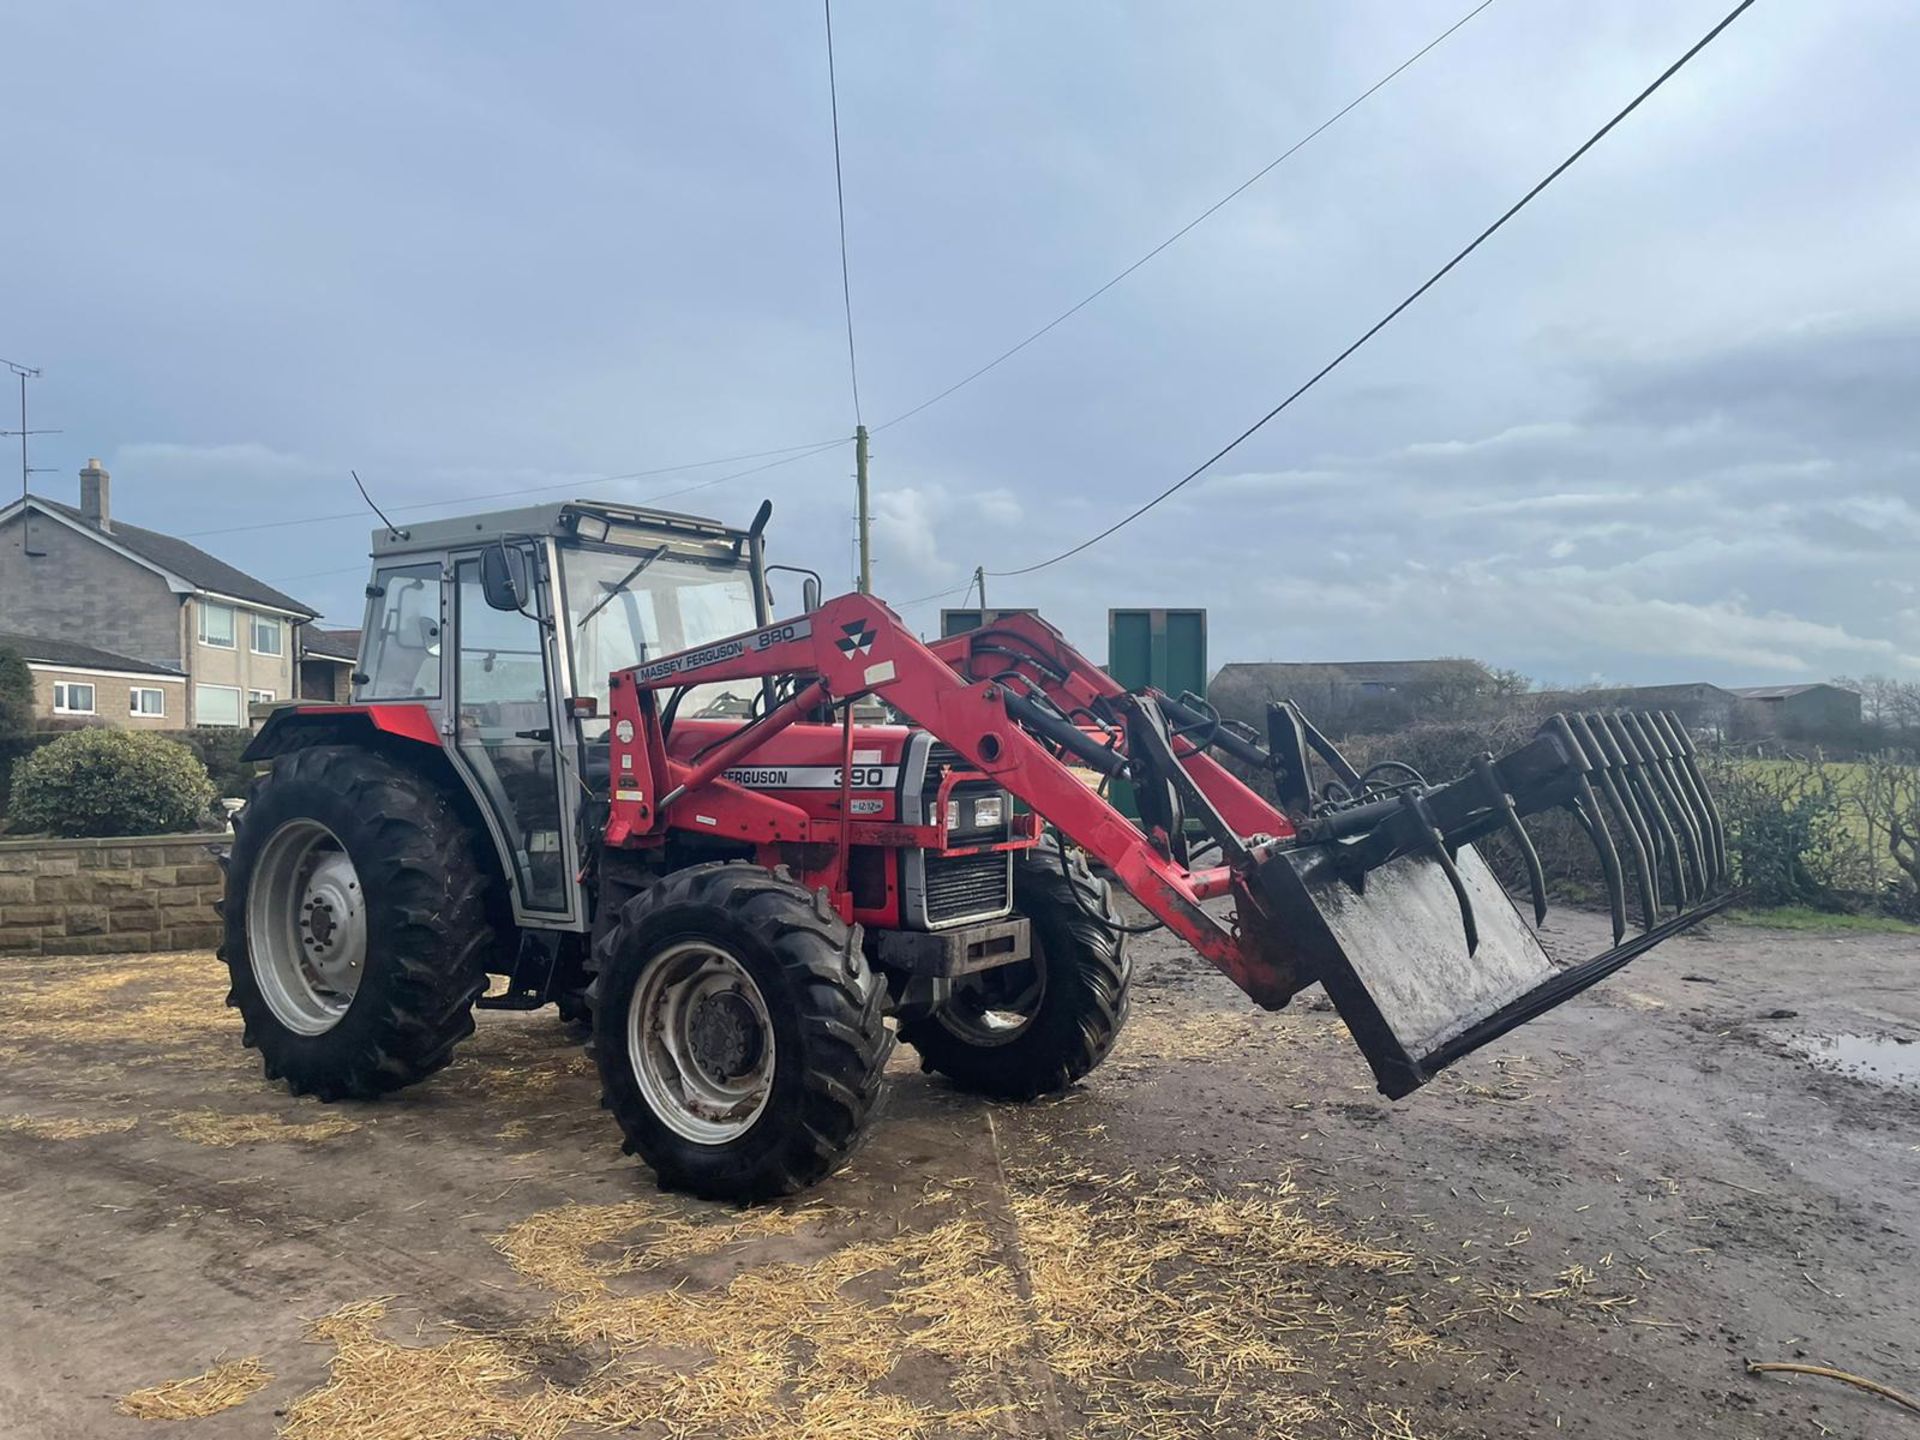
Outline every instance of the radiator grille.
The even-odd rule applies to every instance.
[[[1011,864],[1008,852],[953,857],[927,856],[925,860],[925,888],[928,923],[935,925],[964,919],[995,917],[1006,912],[1011,906]]]

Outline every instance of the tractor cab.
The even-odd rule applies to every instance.
[[[588,921],[578,876],[585,862],[579,821],[583,805],[607,791],[608,677],[654,657],[721,639],[766,621],[767,603],[761,535],[766,511],[745,531],[692,517],[593,502],[574,501],[413,525],[375,535],[362,650],[351,696],[356,704],[422,706],[509,866],[514,920],[525,929],[582,929]],[[681,699],[682,716],[742,719],[751,712],[760,686],[740,682],[699,687]]]

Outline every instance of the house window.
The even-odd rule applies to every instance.
[[[199,639],[202,644],[215,648],[232,649],[235,645],[235,612],[231,606],[202,600],[198,606],[199,620]]]
[[[241,726],[245,719],[241,699],[242,693],[238,688],[204,684],[195,686],[196,724],[210,726]]]
[[[249,697],[249,704],[272,704],[276,697],[273,690],[250,689],[248,693]]]
[[[135,687],[130,690],[130,715],[138,716],[161,717],[165,715],[164,692],[158,688]]]
[[[251,648],[255,653],[274,656],[283,654],[282,625],[278,619],[255,614],[252,618],[252,633]]]
[[[88,715],[95,713],[95,686],[89,683],[75,682],[54,682],[54,709],[56,713]]]

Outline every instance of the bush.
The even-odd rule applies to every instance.
[[[1792,905],[1836,912],[1859,900],[1868,888],[1864,848],[1847,823],[1847,798],[1844,787],[1845,767],[1812,760],[1749,763],[1718,755],[1709,760],[1707,777],[1725,820],[1736,881],[1746,892],[1746,903],[1757,910]]]
[[[246,798],[256,773],[266,767],[252,762],[242,762],[240,754],[254,737],[253,730],[243,727],[202,727],[171,733],[167,737],[189,747],[207,769],[218,797]]]
[[[150,733],[100,728],[71,732],[35,751],[15,765],[11,789],[11,822],[14,830],[43,831],[66,837],[160,834],[199,829],[206,824],[215,792],[205,767],[187,747]]]

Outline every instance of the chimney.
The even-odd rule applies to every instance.
[[[111,533],[110,498],[110,476],[97,458],[90,458],[80,473],[80,494],[82,514],[87,523],[104,532]]]

